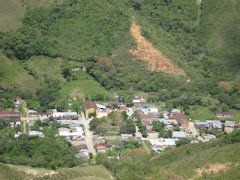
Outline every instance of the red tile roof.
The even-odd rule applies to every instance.
[[[96,149],[99,150],[107,150],[107,149],[106,145],[102,144],[98,144],[100,145],[96,145]]]
[[[95,108],[93,109],[97,110],[97,106],[95,102],[86,102],[82,105],[84,106],[84,110],[87,111],[88,109]]]

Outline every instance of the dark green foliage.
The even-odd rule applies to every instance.
[[[125,120],[122,127],[121,128],[120,132],[123,134],[135,134],[136,130],[135,124],[133,120],[129,119],[130,120]]]
[[[224,142],[227,143],[233,144],[234,143],[239,143],[240,141],[240,130],[238,130],[234,131],[234,132],[229,134],[224,137]]]
[[[39,98],[40,103],[43,108],[42,110],[45,111],[48,109],[56,107],[54,106],[54,102],[59,98],[59,92],[60,86],[59,81],[54,79],[46,78],[45,80],[45,84],[43,86],[37,93],[37,94]]]
[[[62,137],[48,136],[46,133],[46,137],[42,138],[34,137],[30,137],[26,135],[21,135],[19,138],[15,139],[13,137],[6,139],[1,135],[0,141],[1,145],[0,154],[0,159],[2,162],[14,164],[24,165],[28,165],[36,167],[41,167],[50,168],[54,169],[62,167],[72,167],[80,164],[80,161],[76,160],[74,154],[75,156],[75,150],[71,146],[71,144],[67,143]],[[6,129],[2,130],[1,129],[1,133],[6,133],[12,132]]]
[[[138,142],[130,140],[131,141],[124,141],[122,142],[123,146],[122,148],[129,149],[139,148],[140,146],[140,144]]]
[[[136,130],[134,122],[132,119],[126,119],[126,117],[127,117],[125,113],[120,114],[120,115],[113,113],[111,113],[108,117],[98,118],[94,118],[90,123],[90,130],[94,131],[96,134],[105,135],[113,133],[116,134],[126,133],[127,134],[134,134]]]
[[[183,138],[181,139],[180,140],[176,142],[177,147],[188,144],[192,141],[188,138]]]
[[[48,8],[38,8],[28,11],[24,19],[24,26],[15,33],[8,33],[8,36],[3,38],[3,45],[5,52],[9,52],[9,56],[13,55],[19,59],[27,59],[33,55],[46,55],[52,57],[61,56],[70,59],[82,59],[83,57],[96,56],[102,56],[111,55],[117,46],[123,39],[129,28],[129,22],[127,17],[124,12],[119,9],[115,3],[106,1],[102,2],[97,1],[77,0],[74,3],[70,0],[60,5],[55,5]]]
[[[172,136],[172,131],[170,130],[166,131],[164,128],[164,124],[156,121],[155,120],[152,124],[153,126],[153,130],[159,132],[159,136],[165,138],[171,138]]]

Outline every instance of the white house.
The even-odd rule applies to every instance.
[[[141,106],[141,111],[146,115],[150,113],[158,113],[158,109],[156,107],[152,106],[143,106],[142,108]]]
[[[82,137],[84,133],[82,127],[75,127],[70,129],[68,128],[60,128],[58,129],[59,133],[59,136],[68,137]]]
[[[178,140],[182,138],[186,138],[186,133],[182,131],[173,131],[172,133],[172,137],[174,140]]]
[[[70,117],[73,118],[71,117],[77,118],[78,116],[77,112],[53,112],[52,116],[54,117],[52,118],[59,118],[66,117]]]
[[[38,131],[33,130],[29,131],[29,136],[33,136],[44,137],[44,134],[43,133],[39,131]]]

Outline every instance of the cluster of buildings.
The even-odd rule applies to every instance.
[[[155,106],[149,105],[145,105],[143,106],[135,107],[137,114],[140,119],[142,124],[146,127],[148,137],[147,138],[150,142],[153,151],[156,152],[160,152],[166,148],[167,147],[174,146],[176,145],[176,141],[178,141],[182,138],[193,138],[193,136],[190,130],[189,129],[189,121],[185,120],[184,114],[178,109],[173,109],[169,112],[165,111],[161,113],[158,110]],[[159,122],[163,123],[164,127],[163,127],[165,131],[172,131],[172,137],[170,138],[159,138],[159,132],[154,131],[153,128],[153,122]],[[177,126],[180,131],[174,131],[174,130]]]
[[[112,112],[119,113],[123,112],[124,111],[128,112],[129,110],[125,104],[121,103],[110,103],[98,104],[94,102],[85,102],[83,105],[84,110],[84,114],[86,118],[95,117],[100,118],[105,117],[112,113]]]
[[[4,120],[9,121],[11,126],[14,127],[16,125],[20,125],[21,123],[21,119],[20,112],[18,111],[0,111],[0,120]]]
[[[220,120],[208,120],[204,121],[196,121],[195,124],[196,129],[200,131],[201,130],[205,130],[209,131],[211,130],[215,130],[219,132],[223,132],[230,133],[234,131],[236,129],[240,129],[240,123],[236,123],[235,121],[230,121],[226,120],[225,122],[221,122]]]

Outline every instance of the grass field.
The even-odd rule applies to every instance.
[[[54,59],[46,57],[40,56],[37,56],[33,57],[24,63],[24,65],[31,73],[34,77],[37,82],[39,83],[43,82],[45,78],[51,78],[59,80],[60,84],[63,84],[67,81],[63,78],[62,73],[62,66],[66,66],[65,61],[59,58]]]
[[[101,96],[105,98],[109,98],[109,94],[101,85],[85,72],[84,71],[80,71],[75,73],[77,80],[69,82],[64,85],[60,91],[62,97],[69,97],[73,99],[77,98],[82,99],[87,99],[91,100],[92,98],[96,98],[96,96]]]
[[[216,119],[214,113],[207,108],[199,106],[197,106],[193,108],[190,111],[190,113],[188,117],[194,120],[205,120]]]
[[[26,166],[11,165],[7,164],[0,163],[0,179],[5,180],[31,180],[29,179],[36,180],[67,180],[71,179],[76,180],[107,180],[114,179],[110,173],[110,172],[106,170],[103,166],[90,166],[82,167],[68,168],[60,169],[55,171],[41,168],[34,168]]]

